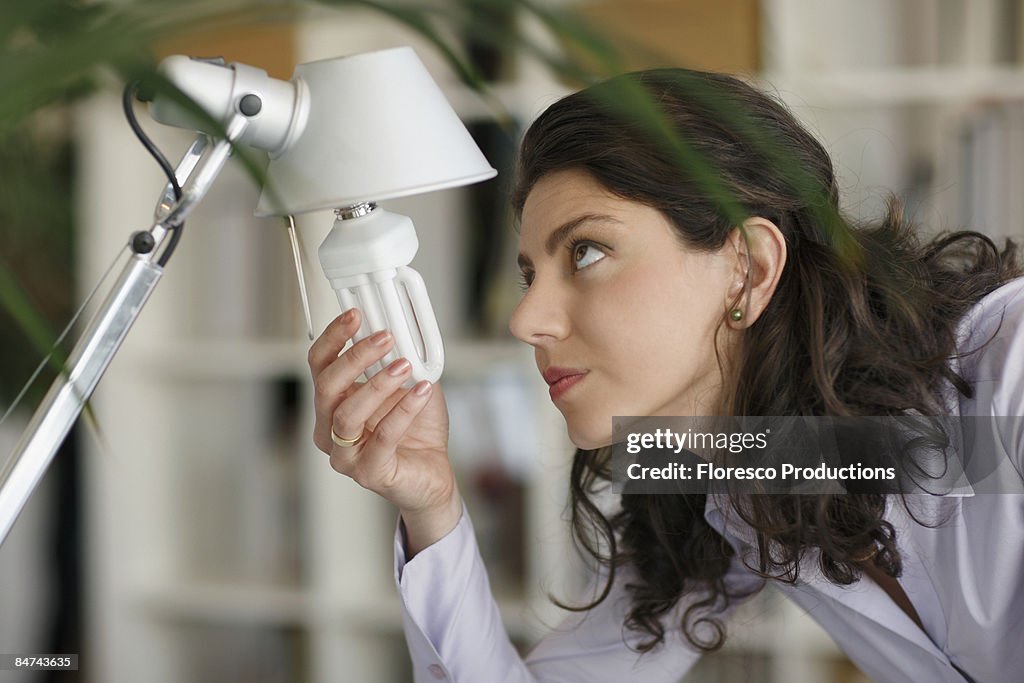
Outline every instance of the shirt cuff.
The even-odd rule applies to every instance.
[[[394,572],[396,584],[401,589],[401,579],[404,568],[409,562],[406,558],[406,550],[407,544],[405,524],[400,514],[396,523],[396,529],[394,539]],[[443,537],[420,552],[417,557],[425,553],[437,554],[436,547],[451,537],[468,533],[471,539],[473,532],[464,501],[457,525]],[[451,541],[446,545],[452,545]]]
[[[406,561],[404,526],[400,519],[396,527],[394,573],[402,608],[404,630],[417,682],[505,680],[505,675],[522,670],[523,664],[508,638],[500,613],[491,593],[486,570],[480,555],[469,515],[463,503],[462,514],[456,526],[447,534]]]

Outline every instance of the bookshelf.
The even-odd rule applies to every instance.
[[[870,2],[854,5],[833,0],[808,5],[790,0],[764,0],[763,46],[764,66],[758,80],[778,93],[825,142],[835,161],[849,211],[860,216],[878,215],[880,191],[889,187],[903,198],[912,217],[932,231],[971,227],[994,237],[1024,235],[1024,226],[1014,219],[1022,206],[1015,188],[1024,183],[1022,127],[1024,120],[1024,5],[1018,0],[911,0],[901,3]]]
[[[283,231],[276,222],[250,218],[258,193],[238,167],[227,168],[194,219],[165,277],[92,401],[102,434],[86,443],[88,617],[86,646],[95,680],[170,682],[251,679],[318,683],[339,680],[396,682],[412,680],[392,574],[391,542],[396,515],[388,505],[334,472],[310,441],[312,396],[297,289]],[[1024,76],[1018,32],[999,32],[1010,9],[1020,29],[1021,3],[984,0],[846,3],[763,0],[756,7],[760,40],[757,81],[775,89],[820,136],[834,155],[849,208],[870,214],[879,188],[890,187],[906,195],[921,222],[938,227],[966,221],[967,207],[981,205],[979,170],[997,163],[964,142],[985,111],[1022,109]],[[516,296],[497,286],[474,311],[465,283],[469,249],[471,187],[385,203],[388,209],[413,217],[422,246],[414,263],[430,290],[446,345],[445,393],[452,411],[452,455],[510,633],[525,648],[560,619],[545,592],[568,597],[581,581],[562,518],[571,445],[534,366],[531,350],[497,334]],[[145,224],[163,180],[121,119],[118,93],[109,92],[82,105],[76,114],[80,214],[84,231],[79,265],[80,291],[88,291],[132,230]],[[704,658],[683,681],[703,683],[733,680],[863,682],[825,633],[771,589],[743,607],[730,624],[731,639],[722,653]],[[319,13],[298,24],[289,42],[297,62],[406,44],[413,44],[467,123],[489,121],[488,105],[463,88],[422,39],[373,12],[348,10]],[[496,97],[524,124],[567,90],[525,55],[495,85]],[[319,332],[339,310],[314,254],[334,218],[326,212],[299,217],[315,329]],[[147,124],[159,146],[174,158],[192,136]],[[514,283],[510,253],[488,281]],[[514,550],[486,543],[484,529],[514,541]],[[984,219],[996,225],[1014,212],[1008,205]],[[524,29],[545,37],[524,19]]]

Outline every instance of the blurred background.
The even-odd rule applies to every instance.
[[[0,6],[0,299],[0,412],[6,411],[56,336],[135,230],[147,227],[165,178],[128,129],[119,99],[131,70],[173,53],[226,57],[288,79],[296,63],[401,45],[413,45],[500,174],[486,183],[383,204],[414,219],[421,245],[413,266],[424,276],[446,342],[444,386],[452,417],[451,453],[510,632],[524,651],[560,619],[547,594],[571,599],[586,576],[571,548],[564,516],[571,446],[527,348],[508,337],[507,318],[519,295],[514,269],[515,237],[505,198],[517,136],[546,105],[578,86],[581,75],[609,69],[608,53],[589,40],[594,30],[621,54],[620,68],[676,65],[738,73],[782,97],[834,154],[847,212],[866,218],[878,215],[892,189],[927,231],[971,227],[995,236],[1022,235],[1024,160],[1024,0],[590,0],[272,3],[115,3],[5,0]],[[280,221],[251,218],[259,191],[241,166],[229,166],[189,223],[181,249],[91,402],[91,420],[81,419],[0,551],[0,653],[80,653],[79,672],[0,672],[0,681],[267,682],[412,681],[393,581],[392,541],[396,516],[387,505],[336,473],[310,442],[312,423],[304,325],[287,240]],[[684,681],[866,681],[809,619],[768,590],[732,620],[726,650],[703,659]],[[340,311],[315,258],[334,217],[328,212],[299,217],[316,332]],[[10,452],[47,384],[46,372],[0,427],[0,458]],[[142,123],[173,164],[194,136],[152,123],[139,106]],[[480,95],[437,46],[444,45],[472,67],[488,95]]]

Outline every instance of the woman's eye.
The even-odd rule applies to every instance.
[[[592,245],[587,243],[580,243],[573,246],[572,252],[573,258],[573,263],[576,270],[583,269],[604,258],[606,255]]]

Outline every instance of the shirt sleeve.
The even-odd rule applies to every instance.
[[[994,391],[993,404],[993,411],[999,418],[1004,449],[1020,477],[1024,481],[1024,295],[1018,288],[1018,294],[1007,304],[1000,334],[1005,336],[1004,350],[997,362],[999,366],[999,380]]]
[[[643,636],[623,627],[630,600],[624,587],[630,575],[629,569],[618,572],[612,592],[602,603],[587,612],[571,614],[523,659],[511,643],[492,593],[465,506],[459,523],[451,532],[406,563],[401,521],[395,535],[395,575],[402,605],[404,629],[417,683],[492,681],[502,683],[566,683],[584,681],[677,683],[699,658],[699,652],[681,640],[678,626],[667,628],[674,622],[666,620],[666,642],[645,655],[629,647],[643,640]],[[678,607],[668,618],[677,623]],[[599,577],[595,577],[593,585],[603,585]]]
[[[971,333],[965,346],[968,353],[963,365],[974,390],[973,397],[960,399],[960,413],[974,430],[986,432],[972,456],[992,454],[984,472],[991,472],[991,477],[980,486],[981,492],[1022,492],[1024,481],[1024,278],[1019,278],[998,289],[980,302],[967,318]]]

